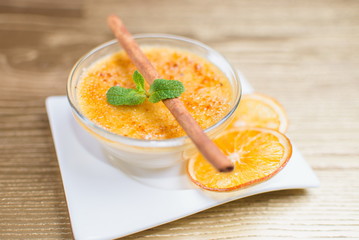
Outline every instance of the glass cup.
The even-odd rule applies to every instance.
[[[105,154],[113,164],[129,164],[137,167],[157,169],[171,166],[182,159],[184,151],[189,152],[194,151],[195,146],[187,136],[176,138],[161,140],[145,140],[132,138],[119,135],[108,131],[86,118],[82,113],[79,106],[77,93],[76,89],[81,79],[83,72],[98,60],[118,52],[122,49],[117,40],[112,40],[97,47],[85,55],[76,63],[71,72],[68,79],[67,90],[67,96],[71,106],[74,117],[81,126],[95,137],[102,146]],[[231,111],[219,121],[210,127],[204,130],[209,137],[213,138],[225,128],[231,120],[234,112],[239,104],[241,93],[241,87],[239,78],[236,71],[222,55],[204,44],[197,41],[182,37],[172,35],[160,34],[143,34],[133,36],[138,44],[143,47],[154,46],[169,47],[186,50],[204,58],[219,68],[225,75],[232,86],[233,94],[233,98],[231,102]]]

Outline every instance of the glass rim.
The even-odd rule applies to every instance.
[[[165,139],[153,140],[139,139],[123,136],[109,131],[93,122],[83,115],[79,109],[75,106],[73,97],[70,92],[71,85],[75,72],[78,71],[79,66],[91,56],[95,53],[107,47],[118,43],[118,39],[113,39],[102,44],[92,49],[81,57],[74,65],[69,75],[66,90],[68,100],[72,109],[79,119],[84,123],[86,127],[90,126],[91,128],[95,129],[97,134],[102,133],[106,134],[106,138],[112,141],[123,143],[134,146],[143,147],[174,147],[183,145],[190,138],[186,135],[181,137]],[[160,38],[181,41],[199,46],[207,51],[220,57],[224,60],[229,67],[231,73],[236,81],[238,89],[235,98],[234,103],[231,107],[231,110],[220,120],[211,126],[203,130],[206,134],[211,131],[221,126],[225,121],[231,117],[237,108],[242,95],[242,87],[240,79],[236,70],[235,69],[224,56],[208,46],[196,40],[176,35],[155,33],[147,33],[145,34],[137,34],[133,35],[134,39],[143,39]]]

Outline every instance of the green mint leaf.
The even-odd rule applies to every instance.
[[[184,86],[182,82],[175,80],[157,79],[151,84],[149,92],[150,96],[148,100],[153,103],[156,103],[162,100],[166,99],[179,97],[185,90]]]
[[[125,88],[118,86],[114,86],[109,89],[106,94],[107,100],[111,105],[138,105],[144,102],[146,98],[146,94],[138,91],[139,90]]]
[[[136,89],[140,92],[146,93],[145,86],[145,80],[144,78],[139,71],[136,70],[133,75],[133,81],[134,81],[136,85]]]

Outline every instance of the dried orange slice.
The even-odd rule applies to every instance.
[[[288,120],[284,108],[274,99],[264,95],[260,94],[247,94],[242,96],[239,106],[234,115],[235,115],[234,119],[228,128],[247,126],[258,127],[273,129],[277,130],[285,134],[288,124]]]
[[[242,128],[235,128],[224,132],[214,140],[215,144],[233,161],[235,167],[233,171],[229,173],[223,173],[219,172],[209,163],[208,163],[200,153],[196,153],[189,157],[187,168],[188,173],[192,182],[204,189],[212,191],[217,191],[221,192],[230,191],[245,187],[253,184],[258,183],[270,178],[282,169],[286,164],[290,158],[292,153],[292,147],[288,138],[280,132],[270,129],[250,127],[244,127]]]

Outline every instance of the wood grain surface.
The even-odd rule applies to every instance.
[[[290,121],[289,134],[320,178],[322,186],[318,189],[281,191],[259,195],[235,201],[171,223],[129,236],[123,239],[289,239],[296,238],[321,239],[359,238],[359,14],[359,0],[312,0],[292,1],[278,0],[226,1],[204,0],[191,1],[147,0],[100,0],[0,0],[0,235],[0,239],[73,239],[60,173],[44,104],[45,97],[52,95],[64,95],[67,76],[72,66],[79,57],[95,46],[113,38],[106,25],[106,17],[110,12],[120,15],[132,33],[157,32],[175,34],[194,38],[206,43],[225,55],[235,67],[242,71],[258,91],[275,97],[286,107]]]

